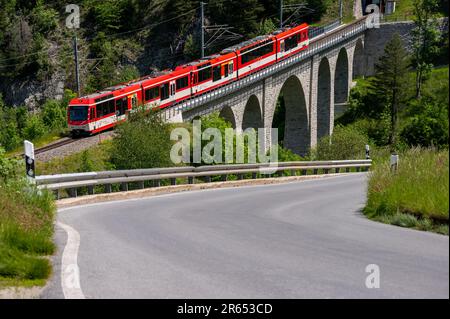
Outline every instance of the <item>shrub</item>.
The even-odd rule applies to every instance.
[[[66,126],[67,123],[66,118],[65,108],[59,101],[53,100],[47,100],[43,106],[42,111],[42,120],[46,127],[50,129],[60,129]]]
[[[23,136],[25,139],[32,140],[40,137],[44,135],[46,131],[45,125],[40,117],[36,115],[31,115],[27,118],[26,125],[23,131]]]
[[[368,138],[357,129],[351,126],[336,126],[333,135],[324,137],[320,139],[315,149],[311,150],[311,157],[316,160],[342,160],[361,159],[365,158],[365,146],[368,142]]]
[[[170,158],[170,153],[172,145],[170,138],[170,126],[161,119],[157,113],[153,111],[146,113],[141,110],[129,114],[129,120],[117,127],[116,132],[117,135],[112,142],[111,155],[111,163],[118,169],[127,169],[150,168],[168,167],[173,165]]]
[[[5,156],[5,152],[3,148],[1,146],[0,148],[0,183],[4,183],[9,181],[9,180],[15,176],[17,166],[17,162],[13,159],[9,159]]]

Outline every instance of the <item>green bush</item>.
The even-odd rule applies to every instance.
[[[116,136],[112,142],[110,162],[114,165],[116,169],[127,169],[150,168],[168,167],[173,165],[170,158],[170,153],[172,145],[170,138],[170,125],[162,121],[157,112],[144,113],[146,112],[140,110],[129,114],[129,120],[118,126],[116,130]]]
[[[46,132],[46,128],[40,116],[36,115],[30,115],[27,119],[26,124],[23,130],[23,137],[26,139],[31,140],[36,139],[43,136]]]
[[[16,176],[17,164],[15,160],[7,158],[5,155],[5,151],[0,145],[0,183],[5,183],[9,181],[12,178]]]
[[[46,127],[50,129],[61,129],[67,126],[65,107],[59,101],[53,100],[49,100],[44,103],[42,110],[42,120]]]
[[[368,144],[368,137],[352,126],[336,126],[332,136],[328,136],[324,137],[318,141],[316,148],[311,150],[311,158],[315,160],[340,160],[365,159],[365,145]]]

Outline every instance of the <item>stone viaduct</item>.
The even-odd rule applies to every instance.
[[[259,72],[245,81],[240,81],[216,92],[212,92],[207,96],[201,97],[165,111],[165,118],[170,121],[190,121],[199,116],[214,112],[220,112],[220,116],[232,123],[237,132],[250,128],[273,128],[274,118],[278,98],[283,95],[285,106],[285,119],[284,146],[299,154],[305,154],[321,137],[332,134],[335,115],[335,107],[346,103],[354,78],[364,74],[366,61],[364,53],[366,28],[365,18],[348,25],[338,26],[313,38],[308,49],[297,56],[285,61],[283,65]]]

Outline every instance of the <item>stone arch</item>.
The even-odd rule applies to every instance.
[[[318,76],[317,105],[317,140],[323,137],[331,134],[331,77],[330,64],[327,58],[323,58],[320,63],[319,68]]]
[[[227,106],[226,106],[222,108],[219,114],[220,117],[227,121],[231,123],[233,128],[236,129],[236,124],[235,115],[231,107]]]
[[[339,51],[338,58],[336,63],[334,83],[334,103],[339,104],[346,103],[348,99],[349,89],[349,68],[348,55],[345,47]]]
[[[352,78],[354,79],[365,75],[365,64],[364,49],[364,45],[362,39],[358,39],[355,45],[355,48],[353,56],[353,71]]]
[[[283,135],[280,131],[278,136],[284,136],[283,141],[283,146],[300,155],[304,155],[309,151],[310,143],[310,133],[308,113],[304,90],[300,80],[297,76],[293,75],[286,80],[280,90],[278,97],[280,104],[276,110],[272,126],[284,130]]]
[[[256,130],[263,127],[263,123],[262,118],[260,103],[256,95],[252,95],[248,100],[245,107],[243,116],[242,127],[242,131],[246,130],[248,128],[253,128]]]

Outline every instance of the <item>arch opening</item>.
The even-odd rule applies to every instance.
[[[329,62],[327,58],[323,58],[320,63],[319,67],[317,97],[317,137],[318,141],[322,137],[331,135],[331,83],[330,66]]]
[[[365,65],[364,52],[364,48],[363,43],[361,39],[359,39],[356,43],[353,60],[353,67],[352,78],[354,79],[359,77],[363,77],[365,74]]]
[[[348,102],[349,86],[349,70],[347,50],[344,48],[342,48],[339,53],[336,65],[335,75],[334,82],[335,83],[334,90],[334,104],[342,104]]]
[[[310,131],[307,107],[304,91],[300,80],[295,76],[291,76],[283,85],[279,94],[272,123],[272,128],[278,128],[279,141],[282,146],[300,155],[305,155],[309,151],[310,143]]]
[[[254,95],[252,95],[247,102],[246,106],[245,106],[242,125],[242,129],[243,131],[247,129],[248,128],[253,128],[256,130],[263,127],[261,109],[260,104],[258,98]]]
[[[236,123],[234,113],[230,106],[226,106],[222,108],[219,114],[219,116],[228,122],[232,124],[233,129],[236,129]]]

